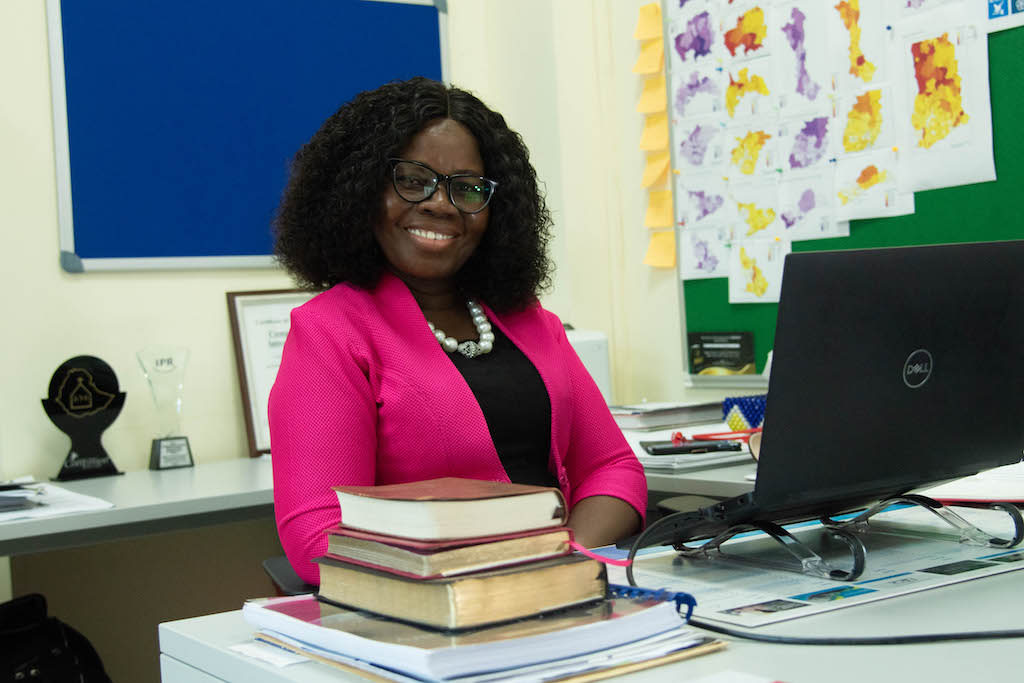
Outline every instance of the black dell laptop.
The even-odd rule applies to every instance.
[[[672,519],[647,542],[654,544],[710,537],[740,523],[800,521],[857,509],[898,494],[1021,460],[1024,449],[1024,240],[840,251],[795,253],[786,256],[756,483],[752,492]]]

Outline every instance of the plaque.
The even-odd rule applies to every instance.
[[[270,452],[270,435],[268,417],[269,394],[280,364],[283,346],[290,327],[290,314],[293,308],[304,303],[314,296],[313,292],[297,290],[267,290],[243,292],[227,292],[227,300],[233,338],[250,453],[253,458]]]
[[[182,414],[184,374],[190,352],[186,347],[157,345],[138,351],[136,355],[144,374],[148,381],[158,417],[158,433],[151,446],[150,469],[157,470],[193,466],[193,460],[188,440],[184,435],[181,422]]]
[[[57,368],[50,381],[47,398],[41,400],[44,410],[53,424],[71,439],[71,448],[56,479],[62,481],[109,475],[121,474],[102,446],[101,435],[117,418],[123,407],[126,394],[120,391],[117,378],[111,367],[101,359],[91,356],[79,356],[67,360]]]

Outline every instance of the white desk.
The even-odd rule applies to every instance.
[[[620,680],[641,682],[689,680],[721,671],[743,672],[789,683],[862,683],[866,681],[926,681],[934,683],[987,680],[998,681],[1020,680],[1021,638],[895,646],[804,646],[768,644],[742,640],[732,641],[726,651],[623,676]],[[937,589],[843,609],[760,628],[758,633],[812,636],[865,636],[1024,628],[1024,569]],[[280,669],[226,649],[235,644],[248,641],[253,631],[237,611],[160,624],[159,630],[162,683],[212,683],[216,681],[243,681],[247,683],[332,683],[364,680],[312,661]]]
[[[271,463],[268,455],[260,458],[243,458],[200,464],[193,467],[159,471],[142,470],[119,475],[56,483],[63,488],[114,503],[114,507],[90,512],[12,522],[0,524],[0,555],[15,555],[88,545],[104,541],[140,536],[157,532],[271,516],[273,508]]]

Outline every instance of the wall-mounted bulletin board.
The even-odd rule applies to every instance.
[[[684,357],[690,360],[687,332],[751,332],[756,373],[762,370],[774,342],[778,284],[785,252],[1013,239],[1024,237],[1020,188],[1024,182],[1024,142],[1019,121],[1024,102],[1024,71],[1019,67],[1024,41],[1024,12],[989,17],[993,2],[982,0],[926,0],[898,4],[887,0],[780,0],[776,2],[689,0],[681,4],[670,0],[664,6],[666,63],[668,67],[678,258],[684,311]],[[757,378],[690,375],[696,386],[758,386]],[[696,143],[704,143],[704,164],[694,164]],[[872,67],[871,81],[861,68],[866,63]],[[793,224],[804,232],[789,239]],[[809,92],[817,92],[820,102],[810,102]],[[708,262],[719,270],[707,273]]]
[[[442,80],[445,74],[446,13],[444,0],[216,0],[182,0],[158,3],[129,0],[47,0],[55,131],[61,266],[68,272],[102,270],[273,266],[270,221],[285,183],[290,159],[328,116],[355,94],[388,81],[420,75]]]

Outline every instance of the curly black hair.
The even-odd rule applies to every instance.
[[[528,306],[550,283],[551,265],[546,252],[552,222],[521,136],[509,128],[504,119],[469,92],[426,78],[419,77],[390,83],[357,95],[326,120],[312,139],[299,150],[293,162],[290,177],[274,220],[276,257],[302,287],[316,291],[345,281],[367,289],[374,286],[387,263],[372,230],[382,208],[381,198],[390,180],[388,158],[397,156],[429,122],[447,117],[465,125],[476,139],[487,176],[499,183],[490,203],[488,226],[477,249],[456,275],[457,285],[465,295],[476,297],[500,312]]]

